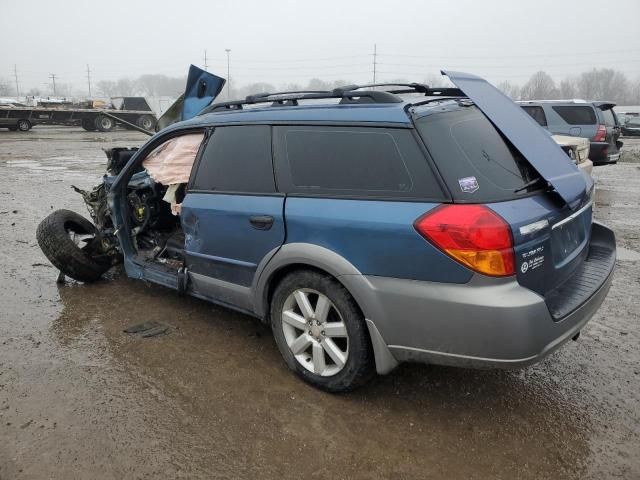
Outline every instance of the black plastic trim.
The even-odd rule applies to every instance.
[[[555,321],[560,321],[588,301],[605,283],[615,268],[616,254],[615,235],[611,230],[598,223],[593,223],[588,255],[568,280],[545,295],[545,301],[550,313]]]

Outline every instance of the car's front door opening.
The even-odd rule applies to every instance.
[[[186,193],[186,188],[197,153],[204,138],[204,133],[191,133],[171,138],[163,143],[146,156],[142,163],[145,173],[141,182],[129,182],[127,197],[129,203],[131,234],[136,252],[135,258],[136,262],[146,267],[157,266],[164,272],[177,274],[184,269],[185,263],[184,249],[185,245],[185,237],[181,223],[181,205]]]

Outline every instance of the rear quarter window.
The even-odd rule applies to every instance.
[[[597,123],[596,115],[593,107],[586,105],[573,105],[569,106],[553,106],[552,109],[567,123],[571,125],[591,125]]]
[[[419,146],[416,138],[409,129],[315,126],[290,126],[286,127],[274,127],[274,156],[279,190],[288,193],[330,196],[434,199],[443,200],[443,193],[436,178]]]
[[[538,106],[522,106],[521,108],[531,116],[540,126],[547,127],[547,121],[546,116],[542,107]]]

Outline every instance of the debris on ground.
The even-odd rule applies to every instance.
[[[145,338],[153,337],[167,333],[169,329],[169,325],[163,324],[153,320],[152,320],[132,325],[122,330],[126,333],[133,334],[139,334],[140,337]]]

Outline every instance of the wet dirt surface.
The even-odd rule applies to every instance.
[[[268,329],[252,318],[113,273],[111,279],[88,285],[70,282],[58,287],[55,272],[34,241],[37,223],[53,209],[67,208],[86,214],[81,198],[70,189],[71,183],[85,189],[100,181],[106,159],[100,148],[140,145],[146,137],[133,132],[89,133],[79,129],[38,127],[27,133],[0,131],[0,241],[0,479],[241,478],[621,478],[640,479],[640,304],[640,164],[626,163],[593,169],[598,184],[596,217],[615,230],[621,252],[611,292],[578,341],[571,342],[540,364],[520,371],[481,371],[407,364],[351,394],[338,396],[319,392],[296,379],[281,359]],[[167,334],[147,339],[122,332],[127,326],[151,319],[171,326]],[[640,149],[640,141],[629,141],[630,147]]]

